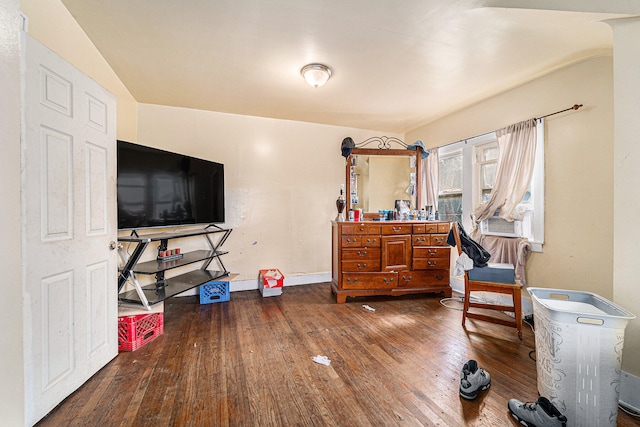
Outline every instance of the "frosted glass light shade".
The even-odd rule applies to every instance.
[[[332,73],[330,68],[325,65],[321,64],[308,64],[301,69],[301,73],[304,78],[309,85],[315,88],[321,87],[328,81]]]

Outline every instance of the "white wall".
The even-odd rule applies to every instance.
[[[356,142],[381,134],[377,132],[291,121],[261,118],[145,104],[139,104],[138,143],[220,162],[225,165],[226,209],[226,227],[234,229],[224,247],[230,252],[224,259],[227,269],[239,275],[236,280],[256,280],[259,269],[278,268],[287,276],[329,273],[331,269],[331,242],[330,223],[337,215],[335,203],[341,184],[345,182],[345,159],[341,156],[340,145],[343,138],[350,136]],[[402,137],[395,133],[386,136]]]
[[[0,424],[10,426],[21,426],[25,423],[24,410],[23,329],[22,311],[21,262],[20,165],[21,153],[20,146],[20,21],[18,0],[3,0],[0,4],[0,104],[0,143],[2,154],[0,158],[0,193],[2,197],[2,207],[0,211],[0,233],[2,240],[0,247],[0,258],[2,262],[2,296],[0,300],[0,342],[2,346],[0,353],[0,363],[2,375],[0,382]]]
[[[565,109],[577,103],[585,106],[578,110],[546,118],[545,169],[545,231],[543,253],[532,253],[526,267],[527,283],[531,286],[554,287],[595,292],[609,299],[613,297],[613,101],[613,80],[612,57],[606,56],[581,62],[550,74],[408,133],[407,140],[420,139],[430,148],[494,130],[519,121]]]
[[[624,347],[623,368],[640,378],[640,281],[638,273],[638,258],[637,247],[640,240],[640,230],[637,225],[640,209],[640,77],[640,51],[638,43],[640,36],[640,19],[615,20],[611,24],[614,31],[614,91],[615,105],[614,185],[613,189],[614,201],[614,288],[613,293],[614,301],[638,316],[626,328]],[[631,404],[640,409],[640,381],[636,381],[635,399]]]

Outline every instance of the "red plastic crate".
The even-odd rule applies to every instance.
[[[163,333],[163,313],[152,313],[130,316],[123,316],[118,318],[118,351],[132,351],[137,349],[156,338]]]

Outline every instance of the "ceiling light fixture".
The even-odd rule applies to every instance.
[[[301,74],[309,85],[315,88],[321,87],[328,81],[332,74],[331,69],[325,65],[316,63],[305,65],[301,70]]]

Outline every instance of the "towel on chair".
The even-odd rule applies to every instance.
[[[462,252],[460,256],[457,258],[454,270],[454,276],[463,276],[465,271],[473,269],[474,265],[473,266],[473,261],[466,253]]]

